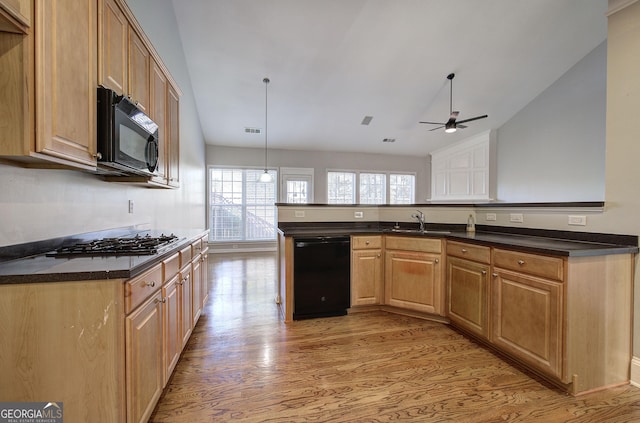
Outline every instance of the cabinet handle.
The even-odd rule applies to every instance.
[[[156,283],[155,281],[150,281],[152,282],[146,282],[145,285],[151,287],[155,287]]]
[[[462,248],[461,251],[462,253],[466,253],[467,251],[467,249]]]
[[[159,299],[155,299],[155,303],[166,303],[166,298],[162,297],[164,298]]]
[[[439,259],[435,259],[434,262],[436,264],[440,263],[439,262]]]
[[[494,278],[498,277],[498,274],[496,273],[492,273],[492,275]]]
[[[523,264],[524,266],[525,262],[524,260],[518,260],[518,261],[517,263],[522,266]]]
[[[481,273],[482,275],[486,275],[487,273],[487,271],[486,270],[482,270]]]
[[[382,256],[379,254],[378,253],[376,257],[379,258]]]
[[[93,158],[98,159],[98,160],[102,159],[102,154],[100,152],[96,152],[98,153],[93,154]]]

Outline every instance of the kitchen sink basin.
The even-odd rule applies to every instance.
[[[423,231],[419,229],[407,229],[393,228],[390,232],[397,233],[419,234],[427,234],[425,235],[432,234],[436,235],[439,234],[450,234],[450,231],[442,230],[425,230]]]

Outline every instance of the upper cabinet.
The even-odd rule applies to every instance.
[[[60,166],[92,170],[96,165],[96,93],[97,79],[96,58],[97,0],[68,2],[61,8],[58,3],[45,0],[36,0],[33,4],[33,27],[29,29],[27,34],[0,32],[0,96],[3,100],[0,105],[0,157],[27,166]]]
[[[68,0],[64,2],[45,0],[0,0],[0,116],[0,160],[28,167],[58,167],[97,171],[97,86],[102,85],[130,98],[159,124],[160,157],[157,177],[113,177],[120,182],[131,182],[150,187],[175,188],[179,186],[179,89],[124,0]],[[13,22],[8,30],[6,22]],[[14,31],[15,23],[19,29]]]
[[[31,0],[0,0],[0,31],[26,34],[31,25],[32,9]]]
[[[150,187],[179,188],[179,90],[158,55],[133,16],[122,0],[100,0],[99,45],[99,66],[98,83],[132,99],[140,109],[158,124],[158,163],[156,175],[148,178],[134,177],[115,177],[109,179],[124,182],[135,182]]]

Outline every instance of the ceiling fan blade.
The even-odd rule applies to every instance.
[[[456,122],[459,124],[481,119],[486,118],[489,116],[487,115],[481,115],[483,116],[479,116],[463,120]]]
[[[434,131],[440,129],[444,127],[444,125],[434,128],[433,128],[428,131]]]
[[[421,121],[418,123],[425,124],[441,125],[445,125],[445,123],[437,122],[436,122]]]

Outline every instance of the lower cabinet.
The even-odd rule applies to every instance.
[[[202,285],[202,265],[201,256],[199,255],[194,258],[192,264],[192,268],[191,272],[192,278],[192,324],[194,327],[201,314],[203,298]]]
[[[490,266],[488,265],[454,257],[447,257],[447,285],[448,291],[447,314],[452,324],[487,340],[489,336],[488,309],[488,297]]]
[[[383,300],[383,283],[382,240],[382,236],[354,236],[351,240],[352,249],[351,258],[351,307],[382,304]]]
[[[182,308],[180,291],[182,290],[179,284],[179,276],[177,274],[162,286],[162,296],[164,320],[164,334],[163,338],[164,352],[164,370],[163,385],[166,384],[178,361],[182,350],[182,313]]]
[[[441,240],[429,238],[387,237],[385,253],[385,304],[411,310],[441,315],[444,315],[444,284],[442,279],[441,260]]]
[[[127,423],[147,422],[162,392],[164,386],[163,375],[163,325],[162,294],[159,290],[141,306],[125,318],[126,380],[127,406]]]
[[[564,320],[563,309],[563,283],[501,269],[494,269],[492,292],[493,298],[493,328],[492,343],[504,351],[549,375],[562,379],[563,325]]]
[[[193,289],[191,273],[191,262],[187,266],[180,271],[180,278],[178,291],[181,308],[181,325],[182,347],[183,349],[191,335],[193,327],[192,308]]]

